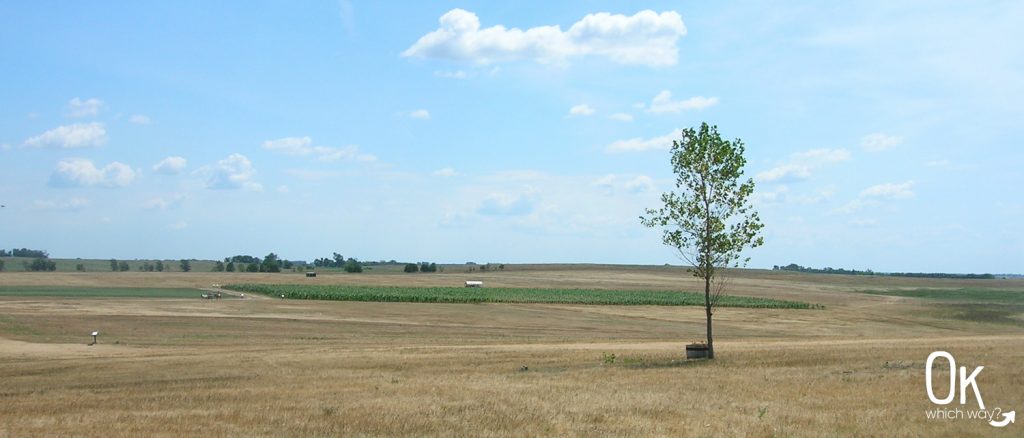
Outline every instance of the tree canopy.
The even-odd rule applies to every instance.
[[[720,276],[722,269],[745,265],[750,258],[741,258],[744,248],[756,248],[764,243],[759,233],[764,226],[749,201],[754,189],[754,181],[750,179],[743,180],[743,168],[746,163],[744,143],[739,139],[731,141],[722,139],[716,127],[703,122],[698,129],[688,128],[682,131],[682,139],[674,141],[671,151],[671,166],[676,177],[674,190],[661,195],[662,207],[646,210],[646,215],[640,218],[644,226],[662,228],[662,243],[676,250],[678,256],[691,266],[693,275],[705,280],[705,307],[707,318],[707,338],[709,357],[713,358],[712,313],[725,285]]]

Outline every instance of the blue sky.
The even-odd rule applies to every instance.
[[[755,202],[764,220],[766,245],[750,252],[754,268],[790,263],[887,271],[1024,272],[1022,176],[1024,120],[1024,5],[1016,2],[862,2],[854,4],[763,2],[515,2],[342,2],[204,2],[4,3],[0,9],[0,204],[0,246],[42,248],[59,257],[207,258],[275,252],[287,258],[309,260],[335,251],[362,259],[504,262],[680,263],[654,230],[644,229],[636,218],[672,185],[667,148],[680,129],[706,121],[747,144],[747,174],[758,181]]]

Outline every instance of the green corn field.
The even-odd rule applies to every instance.
[[[289,299],[394,302],[450,303],[536,303],[621,305],[703,306],[704,302],[703,294],[673,291],[558,289],[508,288],[421,287],[326,285],[293,285],[233,284],[224,288],[241,292],[262,294]],[[717,305],[725,307],[808,309],[820,307],[812,304],[801,302],[737,296],[722,296]]]

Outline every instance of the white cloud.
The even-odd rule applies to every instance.
[[[289,193],[290,191],[289,187],[286,185],[281,185],[275,190],[279,193],[285,194],[283,193]]]
[[[103,102],[98,99],[92,98],[85,100],[75,97],[67,104],[67,115],[70,117],[79,117],[96,116],[103,107]]]
[[[609,116],[610,119],[620,121],[626,122],[630,122],[634,120],[633,116],[627,113],[616,113]]]
[[[262,190],[262,185],[253,181],[256,171],[251,162],[247,157],[241,154],[234,153],[213,165],[205,166],[196,172],[206,176],[206,187],[210,189],[241,189],[254,191],[258,191]]]
[[[409,117],[414,119],[418,119],[425,120],[430,119],[431,116],[428,110],[424,109],[418,109],[409,113]]]
[[[903,142],[902,137],[887,135],[883,133],[874,133],[863,137],[861,141],[861,148],[870,152],[877,152],[887,150],[899,145]]]
[[[289,137],[272,140],[268,140],[263,143],[263,149],[280,152],[290,155],[309,155],[315,153],[314,149],[311,145],[312,141],[310,137]]]
[[[902,199],[912,198],[915,194],[912,190],[915,181],[907,181],[899,184],[893,183],[889,183],[881,184],[869,187],[863,190],[859,195],[863,198]]]
[[[623,187],[628,191],[634,193],[639,193],[653,191],[655,187],[653,180],[649,177],[644,175],[640,175],[624,182]]]
[[[91,123],[79,123],[61,126],[58,127],[26,140],[23,145],[26,147],[39,148],[62,148],[67,149],[99,146],[103,144],[107,141],[106,132],[103,124],[95,122]]]
[[[669,150],[672,146],[674,140],[681,138],[680,134],[681,130],[674,130],[663,136],[646,139],[637,137],[630,139],[616,141],[606,146],[605,151],[608,153],[639,152],[655,150]]]
[[[524,30],[497,25],[482,29],[479,19],[474,13],[461,9],[453,9],[441,16],[438,29],[423,36],[401,55],[407,57],[432,58],[471,62],[481,64],[521,60],[532,60],[543,63],[562,63],[574,58],[589,56],[603,57],[620,64],[659,66],[676,65],[678,58],[677,40],[686,34],[686,28],[679,14],[673,11],[657,13],[648,9],[631,16],[605,13],[589,14],[563,32],[559,26],[540,26]]]
[[[147,116],[140,114],[137,114],[130,116],[129,121],[134,124],[143,125],[147,125],[151,124],[151,119]]]
[[[168,229],[169,228],[173,230],[181,230],[187,228],[188,225],[186,221],[182,220],[180,220],[176,222],[168,225]]]
[[[310,137],[307,136],[303,137],[289,137],[273,140],[268,140],[263,143],[263,148],[267,150],[279,152],[289,155],[302,156],[314,156],[317,160],[324,161],[353,160],[363,162],[372,162],[377,159],[374,155],[362,153],[357,146],[351,145],[340,148],[325,146],[312,146],[312,141]]]
[[[33,206],[38,209],[51,209],[73,211],[80,210],[91,205],[91,201],[84,198],[76,197],[66,201],[50,201],[36,200],[33,202]]]
[[[780,182],[802,180],[810,178],[814,170],[823,166],[850,160],[851,154],[846,149],[823,149],[813,149],[805,152],[793,154],[788,162],[757,174],[754,178],[760,182]]]
[[[165,197],[159,196],[148,200],[141,205],[145,209],[165,211],[178,206],[184,201],[185,197],[184,194],[176,193]]]
[[[588,105],[584,104],[580,104],[574,106],[570,108],[569,113],[570,116],[589,116],[595,113],[594,109]]]
[[[185,158],[178,156],[170,156],[165,158],[151,168],[157,173],[168,175],[175,175],[184,170],[187,165],[187,161]]]
[[[760,182],[766,182],[789,181],[806,179],[811,176],[811,169],[807,166],[795,164],[784,164],[759,173],[754,178]]]
[[[949,160],[943,159],[941,160],[933,160],[925,162],[925,166],[932,167],[948,167],[952,164]]]
[[[834,210],[834,212],[844,214],[849,214],[865,208],[880,205],[879,200],[899,200],[913,198],[915,194],[912,189],[915,181],[907,181],[902,183],[888,183],[875,185],[862,190],[857,198],[852,200],[843,206]]]
[[[126,164],[116,161],[106,165],[101,169],[96,167],[90,160],[81,158],[68,158],[60,161],[50,179],[50,185],[60,187],[124,187],[130,185],[140,175],[141,171],[133,169]]]
[[[651,104],[647,106],[646,111],[650,113],[673,113],[690,110],[701,110],[713,106],[718,103],[718,97],[712,97],[708,98],[701,96],[695,96],[687,99],[676,101],[672,101],[672,93],[668,90],[663,90],[653,98]]]
[[[432,173],[433,176],[446,177],[451,177],[457,175],[457,172],[453,168],[449,167],[445,167],[437,170]]]

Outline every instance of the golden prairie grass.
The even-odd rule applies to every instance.
[[[1019,435],[1018,424],[997,430],[978,420],[926,420],[924,411],[932,407],[925,394],[924,362],[930,351],[950,350],[963,366],[986,366],[978,380],[987,406],[1011,410],[1023,406],[1024,332],[1019,324],[949,319],[932,303],[918,299],[854,294],[863,279],[751,273],[734,281],[744,293],[826,303],[824,310],[721,309],[716,316],[718,359],[712,362],[681,362],[683,344],[703,337],[703,315],[698,307],[371,303],[265,300],[0,298],[0,436],[67,435],[96,436],[427,436],[603,436],[962,436]],[[583,287],[666,288],[692,281],[657,269],[613,271],[579,269],[489,273],[488,284],[536,286],[553,282]],[[231,281],[223,274],[92,273],[50,277],[3,273],[0,283],[192,286]],[[455,280],[462,277],[381,275],[354,278],[402,284]],[[894,286],[955,285],[953,281],[897,281]],[[88,347],[88,331],[100,330],[100,345]],[[353,281],[351,275],[318,277],[325,282]],[[268,273],[263,281],[281,280]],[[254,274],[237,274],[251,282]],[[603,360],[615,353],[614,364]]]

